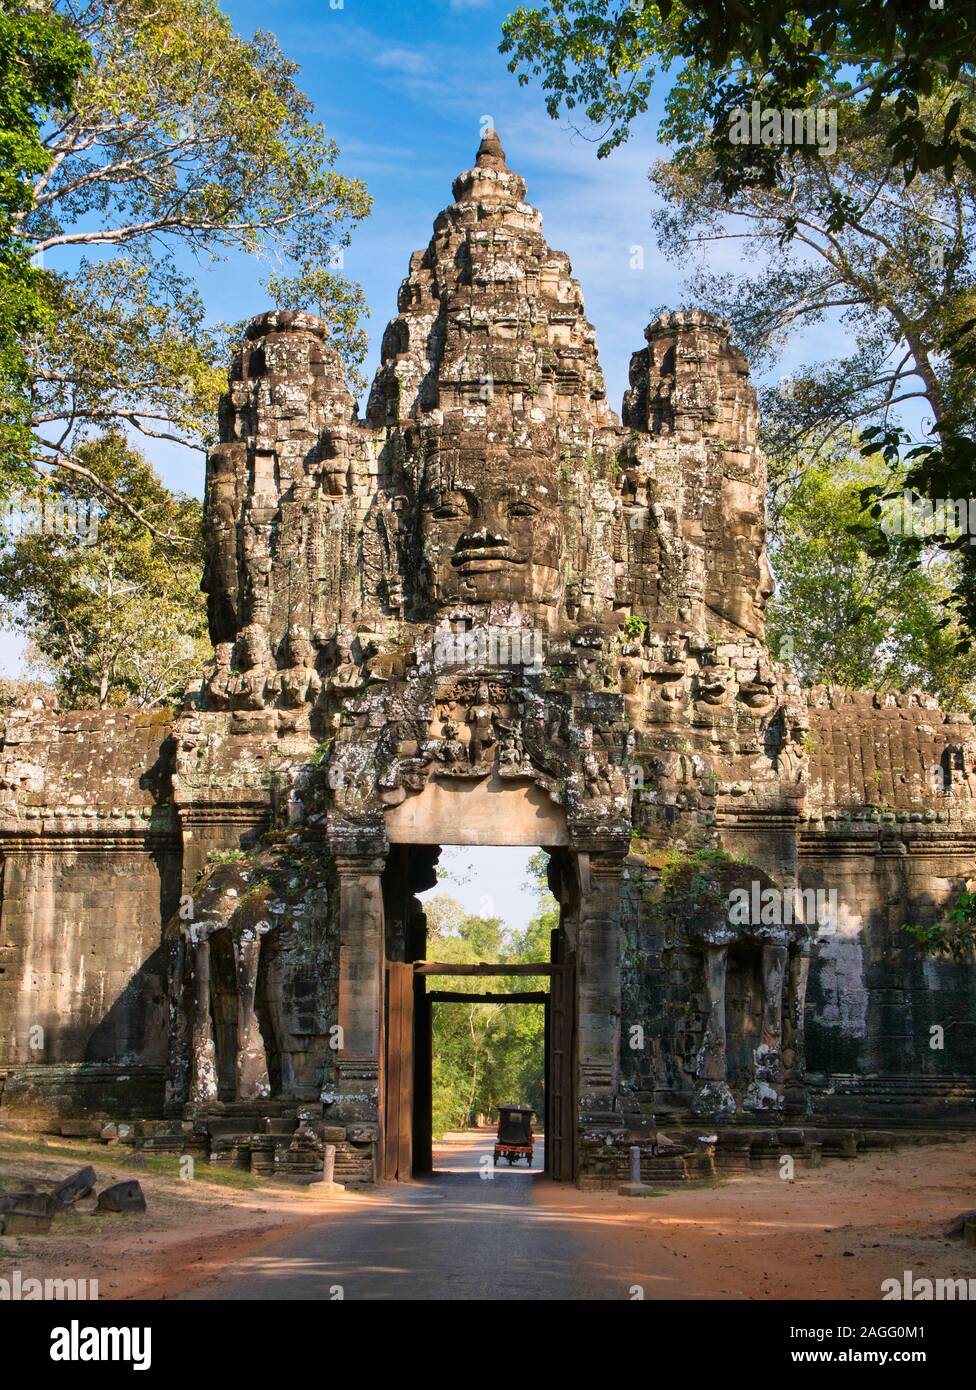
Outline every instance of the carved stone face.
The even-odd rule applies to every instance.
[[[478,603],[506,600],[527,603],[555,604],[559,599],[562,544],[562,521],[552,482],[553,470],[543,459],[519,460],[500,467],[501,461],[452,472],[436,470],[421,496],[419,512],[420,539],[430,601],[435,609],[454,603]]]
[[[306,668],[313,667],[315,663],[315,656],[314,649],[311,643],[303,633],[295,629],[290,629],[288,633],[286,654],[289,666],[296,668]]]
[[[262,668],[270,663],[270,654],[266,632],[259,624],[250,624],[241,630],[235,649],[237,663],[243,671]]]

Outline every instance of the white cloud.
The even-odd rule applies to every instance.
[[[401,45],[385,48],[371,54],[370,61],[377,67],[400,73],[412,78],[432,71],[431,58],[429,54],[421,49],[413,48]]]

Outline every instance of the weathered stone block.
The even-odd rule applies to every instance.
[[[58,1184],[54,1190],[54,1197],[64,1206],[69,1206],[81,1198],[87,1196],[95,1187],[97,1180],[95,1169],[88,1164]]]
[[[0,1215],[4,1236],[27,1236],[48,1234],[53,1220],[51,1214],[16,1210],[9,1210]]]
[[[116,1213],[145,1212],[147,1208],[146,1199],[140,1184],[137,1180],[125,1180],[104,1189],[98,1194],[97,1210]]]

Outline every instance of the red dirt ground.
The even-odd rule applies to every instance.
[[[882,1281],[910,1269],[915,1276],[976,1279],[976,1250],[941,1234],[950,1219],[961,1210],[976,1208],[976,1138],[964,1142],[875,1154],[851,1162],[827,1161],[820,1169],[800,1171],[795,1182],[781,1181],[776,1171],[738,1175],[719,1186],[669,1190],[655,1198],[623,1198],[611,1193],[586,1193],[541,1179],[534,1183],[532,1203],[571,1225],[584,1263],[604,1264],[639,1251],[656,1287],[645,1290],[648,1298],[879,1299]],[[98,1154],[52,1140],[25,1151],[21,1134],[13,1151],[0,1139],[0,1181],[9,1191],[25,1180],[61,1178],[85,1161],[94,1161],[102,1185],[128,1175],[140,1178],[150,1206],[146,1215],[60,1217],[48,1237],[0,1237],[0,1277],[19,1267],[23,1275],[98,1279],[100,1298],[163,1298],[190,1289],[215,1273],[310,1223],[323,1223],[323,1238],[333,1213],[384,1200],[383,1193],[324,1198],[305,1190],[215,1185],[205,1173],[192,1183],[127,1165],[127,1155],[114,1151],[110,1166]]]

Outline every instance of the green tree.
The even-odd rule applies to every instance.
[[[667,93],[662,138],[696,143],[704,132],[714,140],[721,161],[720,177],[727,196],[756,182],[772,186],[779,178],[780,152],[770,145],[736,146],[727,139],[732,113],[758,99],[765,107],[790,108],[812,104],[840,105],[870,114],[889,104],[898,121],[890,136],[891,159],[909,183],[917,172],[938,168],[950,180],[960,163],[976,171],[976,136],[951,105],[934,132],[917,121],[919,105],[941,81],[971,80],[976,49],[976,7],[968,0],[942,10],[910,0],[887,0],[868,6],[857,0],[789,0],[748,6],[736,0],[642,0],[550,0],[539,8],[518,8],[504,24],[501,52],[513,54],[509,66],[523,85],[540,78],[550,116],[581,112],[599,142],[598,155],[605,156],[629,137],[634,119],[647,111],[656,84],[678,71]]]
[[[869,448],[893,461],[893,474],[929,498],[969,497],[976,468],[976,428],[973,411],[976,329],[971,252],[976,140],[974,109],[975,4],[938,9],[904,0],[864,6],[855,0],[796,0],[757,7],[717,0],[699,4],[646,3],[606,5],[590,0],[551,0],[545,7],[517,10],[505,24],[502,47],[523,84],[540,77],[551,116],[580,110],[600,139],[600,156],[622,143],[665,75],[669,81],[659,135],[674,151],[653,173],[665,203],[657,225],[665,249],[684,257],[709,239],[739,237],[766,262],[753,277],[698,277],[694,297],[730,314],[740,340],[754,358],[781,346],[792,330],[840,310],[855,351],[799,374],[764,401],[776,456],[785,463],[809,456],[811,437],[868,424]],[[763,109],[824,107],[838,115],[837,151],[800,143],[737,143],[732,138],[732,116],[757,101]],[[942,536],[939,544],[961,554],[956,573],[963,617],[976,630],[976,557],[966,538]],[[927,404],[931,434],[919,441],[906,436],[891,413],[912,398]]]
[[[87,60],[87,48],[59,17],[39,11],[33,6],[4,0],[0,8],[0,483],[31,476],[25,462],[31,455],[29,372],[23,344],[27,336],[51,327],[51,319],[42,290],[43,273],[30,264],[31,249],[19,231],[21,220],[33,206],[33,182],[50,162],[39,132],[51,109],[69,104],[75,83]]]
[[[70,473],[119,505],[120,494],[86,470],[78,447],[93,432],[116,426],[196,447],[209,438],[226,352],[225,336],[205,324],[204,309],[186,263],[243,252],[271,261],[273,288],[293,307],[325,307],[336,330],[336,343],[354,367],[363,354],[363,338],[356,326],[362,295],[341,276],[339,263],[353,225],[369,211],[364,185],[336,171],[337,145],[310,115],[311,104],[296,85],[297,64],[287,61],[270,33],[241,39],[214,0],[93,0],[61,6],[74,32],[94,56],[73,94],[54,111],[43,132],[44,162],[32,175],[29,204],[14,215],[14,226],[29,254],[44,259],[48,302],[59,331],[34,335],[30,346],[35,468]]]
[[[771,651],[787,656],[805,684],[832,684],[876,690],[922,688],[937,697],[945,708],[970,709],[976,708],[976,655],[957,652],[959,620],[954,591],[958,558],[929,554],[921,565],[910,539],[895,537],[881,549],[863,544],[863,532],[875,526],[862,510],[861,492],[871,478],[862,459],[856,457],[830,467],[815,463],[805,468],[787,500],[771,538],[770,556],[777,587],[766,612]]]
[[[836,150],[812,164],[801,163],[773,189],[754,185],[729,198],[721,189],[712,145],[654,165],[651,179],[662,200],[653,220],[662,249],[680,262],[691,263],[707,242],[737,241],[755,272],[717,275],[698,269],[686,289],[687,300],[725,315],[754,369],[770,370],[797,333],[839,316],[848,350],[832,360],[799,369],[763,396],[765,444],[780,467],[775,482],[794,475],[796,462],[839,442],[848,445],[858,429],[874,421],[886,427],[908,401],[922,402],[931,423],[971,430],[971,403],[976,384],[974,363],[944,351],[944,343],[976,313],[976,283],[972,255],[976,176],[964,171],[952,182],[921,174],[908,189],[900,188],[885,155],[893,119],[888,111],[846,125]],[[858,196],[859,208],[840,229],[831,225],[831,206],[841,196]],[[966,99],[975,120],[976,99]]]
[[[9,538],[0,557],[0,614],[5,625],[27,631],[65,706],[74,708],[134,705],[144,708],[173,704],[212,653],[207,636],[206,609],[199,585],[202,559],[201,506],[196,499],[170,494],[141,455],[116,430],[79,446],[78,455],[84,469],[122,499],[125,508],[93,508],[70,476],[47,483],[35,501],[46,523]],[[174,535],[183,545],[173,553],[156,544],[152,531]],[[146,518],[146,523],[135,521],[132,512]]]

